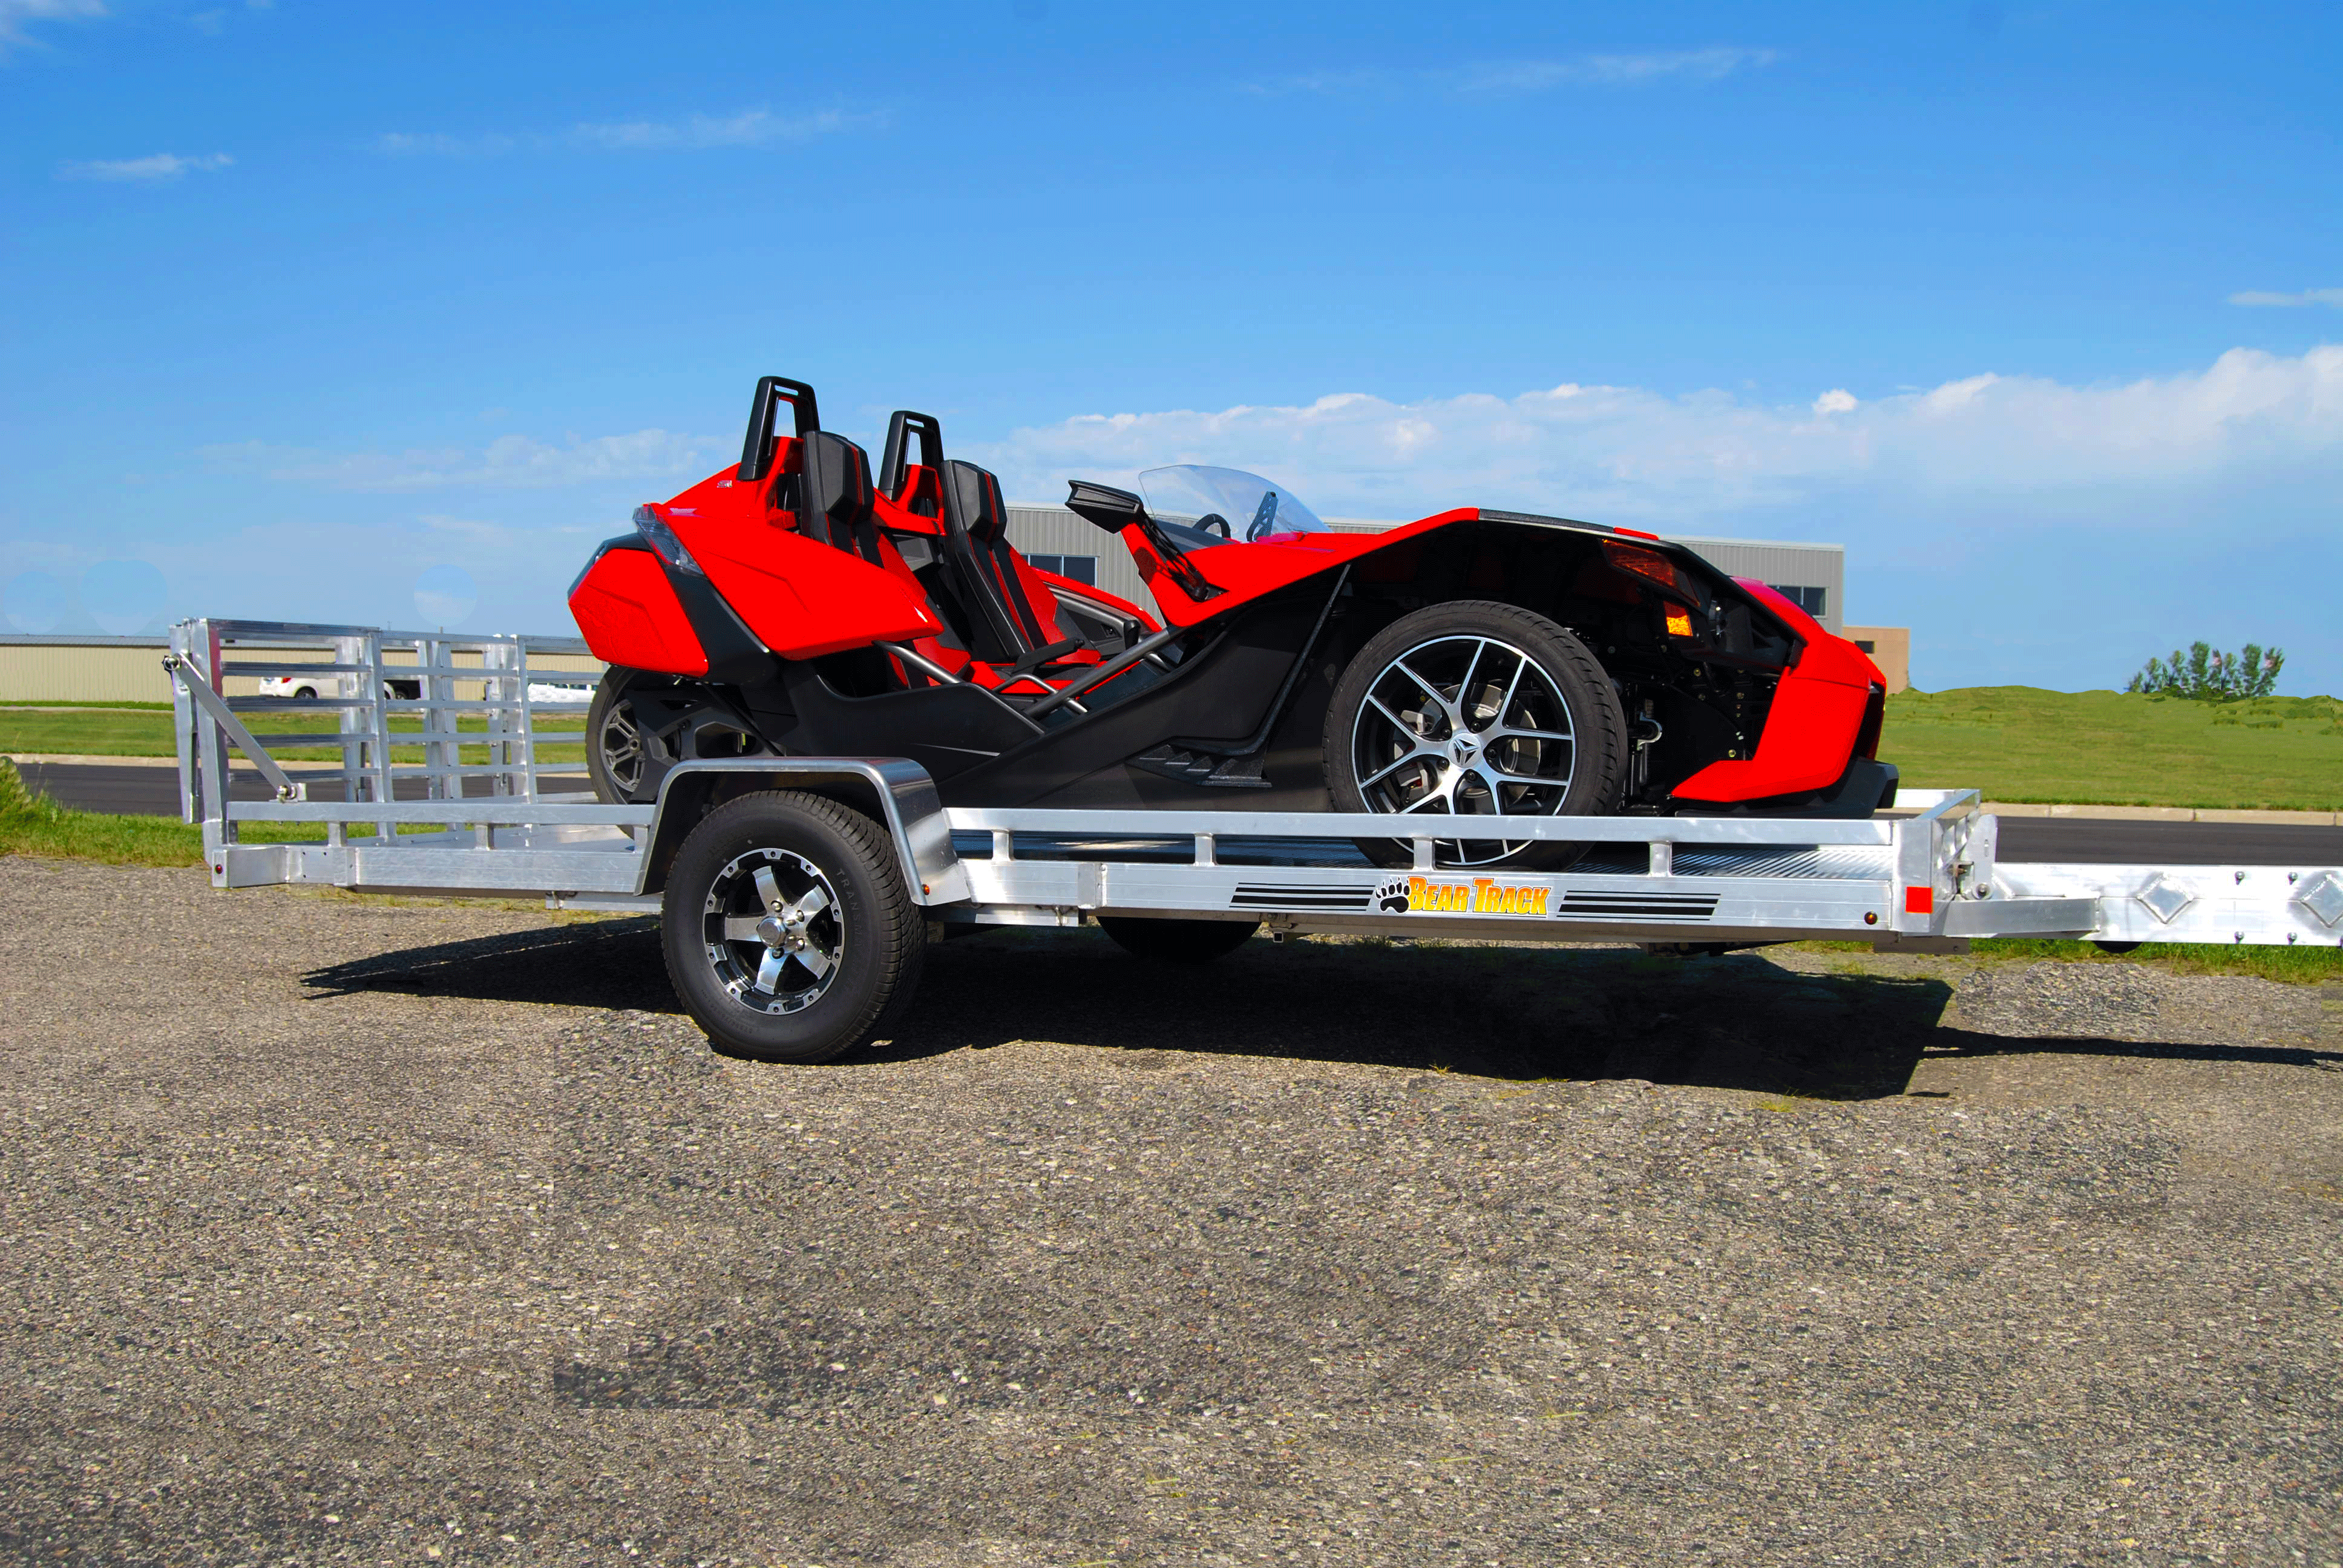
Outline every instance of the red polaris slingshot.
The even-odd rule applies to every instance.
[[[603,799],[646,802],[679,760],[773,753],[902,756],[928,769],[946,805],[1543,815],[1706,813],[1863,817],[1894,801],[1896,771],[1878,761],[1884,677],[1864,654],[1763,584],[1728,578],[1690,550],[1635,530],[1508,511],[1461,507],[1380,534],[1335,534],[1282,487],[1234,470],[1182,466],[1143,474],[1141,493],[1077,480],[1067,506],[1126,544],[1156,603],[1152,609],[1033,567],[1006,539],[1007,508],[993,474],[944,456],[938,421],[909,410],[893,414],[875,478],[862,447],[821,427],[812,387],[774,376],[757,383],[741,462],[635,516],[635,531],[600,545],[568,598],[590,648],[609,665],[588,717],[588,768]],[[1579,846],[1458,840],[1439,846],[1445,865],[1566,865]],[[1403,843],[1362,842],[1371,859],[1405,864]]]

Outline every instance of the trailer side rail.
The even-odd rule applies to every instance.
[[[2343,941],[2343,869],[2017,865],[1997,861],[1997,822],[1967,790],[1905,791],[1903,811],[1861,820],[1749,817],[1478,818],[1249,812],[943,808],[927,773],[904,759],[756,757],[676,765],[654,805],[607,805],[545,783],[580,763],[546,760],[545,748],[586,738],[540,728],[539,716],[585,706],[534,700],[531,657],[579,652],[573,639],[449,637],[360,628],[207,620],[184,623],[172,635],[185,811],[202,824],[214,883],[226,888],[287,882],[501,898],[538,894],[560,906],[655,910],[673,849],[711,801],[745,785],[828,792],[866,811],[888,829],[907,885],[934,921],[1070,926],[1104,913],[1263,922],[1275,929],[1558,940],[1731,943],[1836,937],[1912,943],[1993,935],[2331,945]],[[1589,852],[1564,870],[1438,868],[1435,845],[1454,840],[1571,843]],[[228,696],[227,679],[264,671],[347,679],[331,699]],[[337,728],[321,735],[256,734],[243,717],[288,711],[332,712]],[[258,764],[275,799],[235,801],[226,788],[236,752]],[[340,760],[302,770],[269,762],[277,752],[325,744]],[[412,699],[385,695],[386,678],[419,682]],[[305,664],[286,650],[327,648],[333,658]],[[294,824],[323,837],[281,841]]]

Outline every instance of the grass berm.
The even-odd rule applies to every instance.
[[[2025,686],[1900,693],[1888,699],[1881,756],[1900,768],[1904,783],[1916,788],[1977,788],[1986,799],[2011,802],[2173,807],[2209,809],[2343,810],[2343,699],[2273,697],[2223,704],[2106,691],[2063,693]]]

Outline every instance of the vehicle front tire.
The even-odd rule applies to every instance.
[[[710,811],[683,841],[670,868],[662,907],[661,940],[669,974],[679,999],[720,1054],[762,1062],[814,1063],[830,1060],[890,1030],[915,993],[925,957],[925,927],[890,839],[870,818],[824,798],[799,791],[763,791],[734,799]]]
[[[1433,605],[1401,617],[1367,641],[1339,677],[1328,709],[1322,745],[1327,779],[1335,810],[1351,813],[1564,816],[1600,815],[1616,809],[1628,755],[1626,725],[1616,690],[1591,651],[1572,632],[1547,618],[1503,602],[1463,600]],[[1562,869],[1585,854],[1584,843],[1442,839],[1434,845],[1437,864],[1460,869],[1503,864],[1543,869]],[[1413,861],[1408,840],[1362,839],[1359,849],[1378,865],[1404,869]]]
[[[1113,941],[1135,957],[1152,961],[1193,965],[1206,963],[1238,950],[1259,930],[1259,921],[1100,916],[1097,924]]]

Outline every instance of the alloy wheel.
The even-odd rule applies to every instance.
[[[721,988],[743,1006],[769,1014],[792,1014],[810,1006],[827,991],[839,972],[846,941],[836,890],[827,876],[812,862],[789,850],[755,848],[733,858],[717,873],[703,905],[701,935],[705,952]]]
[[[1352,763],[1368,809],[1390,814],[1551,815],[1562,809],[1574,776],[1576,747],[1571,709],[1554,677],[1523,648],[1497,638],[1455,635],[1430,638],[1392,658],[1369,685],[1352,724]],[[1513,854],[1521,845],[1490,840],[1443,840],[1439,845],[1443,864],[1467,866],[1494,862]]]
[[[609,706],[596,738],[606,777],[629,799],[641,785],[645,760],[641,735],[628,703],[621,699]]]

